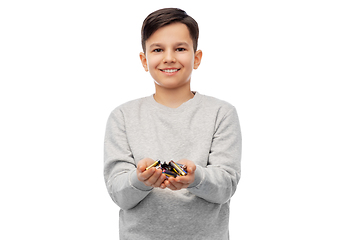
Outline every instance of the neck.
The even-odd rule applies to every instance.
[[[181,88],[175,89],[171,89],[163,88],[160,86],[156,84],[156,92],[154,95],[154,99],[159,103],[165,106],[172,108],[177,108],[185,102],[186,102],[194,97],[194,95],[191,91],[190,88],[190,84]]]

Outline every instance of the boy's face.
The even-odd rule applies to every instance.
[[[200,50],[194,53],[193,44],[189,31],[186,25],[181,23],[174,23],[163,27],[154,32],[146,42],[146,53],[140,53],[141,61],[145,70],[149,71],[155,82],[158,86],[169,89],[175,89],[181,87],[186,84],[189,84],[193,69],[197,69],[201,61],[202,53]]]

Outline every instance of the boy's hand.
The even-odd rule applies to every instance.
[[[143,158],[145,159],[140,160],[137,165],[137,176],[139,180],[143,182],[146,186],[157,187],[159,187],[163,189],[166,188],[165,184],[163,183],[166,178],[166,176],[161,172],[163,171],[154,167],[153,167],[147,170],[145,169],[156,161],[152,160],[154,159],[147,158]]]
[[[185,176],[179,176],[175,178],[171,177],[164,182],[165,186],[172,190],[179,190],[183,188],[187,188],[190,184],[194,182],[195,178],[195,174],[196,166],[192,161],[185,159],[181,159],[183,160],[178,161],[178,163],[183,164],[187,166],[187,173],[189,173]]]

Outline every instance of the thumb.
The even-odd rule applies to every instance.
[[[192,165],[191,165],[187,167],[188,173],[194,173],[196,169],[196,165],[194,164]]]
[[[141,164],[138,164],[137,168],[140,172],[144,172],[146,168],[146,166],[145,165],[140,163]]]
[[[187,169],[189,174],[190,172],[191,174],[195,172],[196,167],[188,167]]]

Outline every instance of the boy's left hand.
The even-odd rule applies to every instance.
[[[175,178],[171,177],[164,181],[165,186],[170,189],[173,190],[179,190],[183,188],[187,188],[190,184],[194,182],[195,178],[195,174],[196,166],[192,161],[185,159],[181,159],[183,160],[179,160],[178,163],[183,164],[187,166],[187,173],[189,173],[185,176],[179,176]]]

